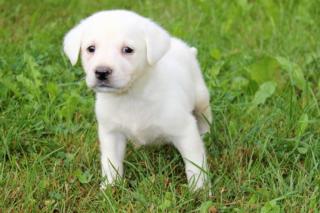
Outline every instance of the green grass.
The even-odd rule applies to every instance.
[[[42,0],[0,0],[0,190],[0,212],[29,212],[33,211],[54,212],[182,212],[199,211],[206,212],[208,208],[215,208],[222,212],[320,212],[320,53],[320,0],[258,0],[254,1],[244,0],[231,1],[217,0],[154,1],[148,0],[94,0],[90,1]],[[210,168],[213,197],[201,193],[193,194],[188,191],[183,163],[178,153],[171,146],[135,148],[129,145],[126,155],[125,179],[103,193],[99,190],[100,174],[99,154],[93,106],[94,94],[86,88],[80,64],[72,68],[62,51],[62,40],[65,33],[81,19],[96,11],[110,8],[122,8],[134,10],[153,19],[162,25],[172,34],[185,40],[198,48],[199,58],[211,95],[212,108],[214,116],[211,132],[205,138]]]

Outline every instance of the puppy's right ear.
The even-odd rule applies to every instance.
[[[65,35],[63,44],[63,48],[65,53],[69,59],[72,65],[75,65],[77,62],[80,50],[82,37],[83,29],[83,27],[81,23],[80,23],[72,29]]]

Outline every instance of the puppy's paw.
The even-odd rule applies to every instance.
[[[102,191],[106,190],[106,189],[109,184],[104,181],[100,183],[100,190]]]
[[[109,188],[115,187],[117,185],[121,184],[123,180],[120,176],[118,176],[116,177],[111,179],[111,180],[106,178],[101,181],[100,184],[100,190],[104,191],[105,190]]]
[[[204,172],[196,173],[191,172],[193,171],[187,171],[189,189],[194,192],[198,192],[201,191],[206,192],[210,197],[212,194],[211,189],[211,185],[209,176]]]
[[[114,182],[112,182],[110,183],[109,181],[105,180],[101,182],[100,185],[100,190],[103,191],[107,189],[109,187],[110,187],[114,186]]]

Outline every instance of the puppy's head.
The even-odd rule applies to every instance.
[[[74,66],[77,62],[79,54],[81,54],[82,64],[86,74],[86,82],[88,86],[98,92],[110,92],[125,91],[140,76],[151,66],[155,65],[169,49],[170,43],[170,37],[166,31],[151,21],[132,12],[121,10],[112,10],[97,13],[85,19],[67,33],[64,39],[64,51]]]

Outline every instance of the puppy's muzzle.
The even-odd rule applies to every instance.
[[[110,67],[104,66],[98,66],[95,70],[95,75],[98,80],[103,81],[107,81],[109,77],[112,73],[113,71]]]

